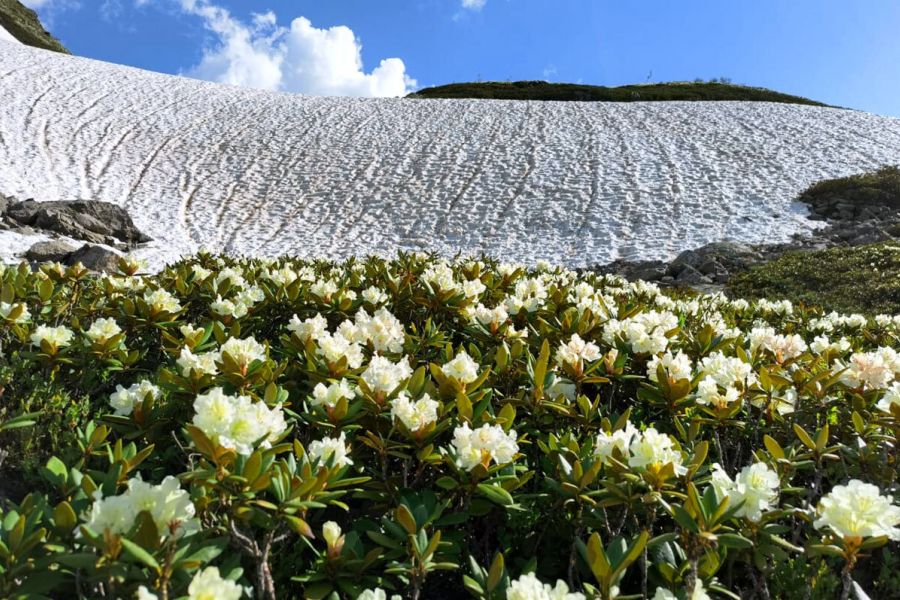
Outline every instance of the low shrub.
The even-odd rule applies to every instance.
[[[900,538],[897,459],[900,446],[900,317],[829,314],[785,302],[730,300],[721,295],[673,299],[652,285],[540,266],[536,270],[482,259],[445,260],[418,254],[350,261],[240,260],[202,254],[152,275],[139,275],[140,264],[123,258],[120,274],[98,277],[76,267],[6,268],[0,276],[0,337],[3,380],[0,447],[13,450],[1,467],[7,498],[0,509],[0,596],[15,598],[388,598],[683,598],[831,598],[860,590],[897,598],[890,583]]]
[[[824,307],[827,311],[855,312],[873,315],[880,313],[900,314],[900,243],[889,242],[848,248],[838,247],[821,251],[788,253],[772,261],[736,274],[728,284],[729,294],[745,298],[784,298],[795,302]]]

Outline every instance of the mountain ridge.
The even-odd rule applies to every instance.
[[[66,54],[70,54],[69,50],[64,47],[61,42],[45,29],[36,12],[30,9],[17,0],[0,0],[0,26],[16,39],[24,44],[34,47]]]

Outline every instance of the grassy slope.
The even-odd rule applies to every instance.
[[[840,178],[822,181],[813,185],[800,195],[799,200],[812,205],[834,197],[838,197],[850,203],[857,205],[878,205],[900,210],[900,168],[893,166],[886,166],[876,171]]]
[[[69,53],[67,49],[55,38],[45,30],[35,12],[21,4],[18,0],[0,0],[0,24],[17,39],[23,43],[38,48],[64,53]]]
[[[808,99],[759,88],[721,83],[668,83],[611,87],[554,83],[539,81],[522,81],[509,83],[495,82],[471,83],[460,83],[422,89],[410,96],[425,98],[469,98],[574,101],[614,101],[618,102],[675,100],[696,101],[721,101],[725,100],[764,101],[822,106],[826,105]]]

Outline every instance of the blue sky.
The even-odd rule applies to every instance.
[[[872,0],[316,0],[27,0],[75,54],[154,70],[259,87],[324,94],[396,95],[414,88],[458,81],[538,79],[607,85],[717,77],[802,95],[832,104],[900,117],[900,2]]]

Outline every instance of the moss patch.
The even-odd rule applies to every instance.
[[[0,0],[0,25],[21,42],[27,45],[39,48],[69,54],[68,50],[43,27],[36,13],[17,0]]]
[[[736,275],[726,288],[731,295],[749,298],[783,298],[842,312],[855,312],[867,314],[900,313],[900,242],[890,242],[849,248],[834,248],[822,251],[789,253],[773,261]]]
[[[555,83],[540,81],[522,81],[509,83],[497,82],[459,83],[423,89],[410,96],[425,98],[466,98],[532,100],[629,102],[636,101],[762,101],[821,106],[827,106],[806,98],[785,94],[762,88],[720,83],[696,83],[680,82],[612,87]]]
[[[815,207],[835,198],[840,198],[842,201],[856,205],[885,206],[900,210],[900,169],[896,166],[885,166],[879,170],[851,176],[823,181],[812,185],[800,195],[798,199]]]

